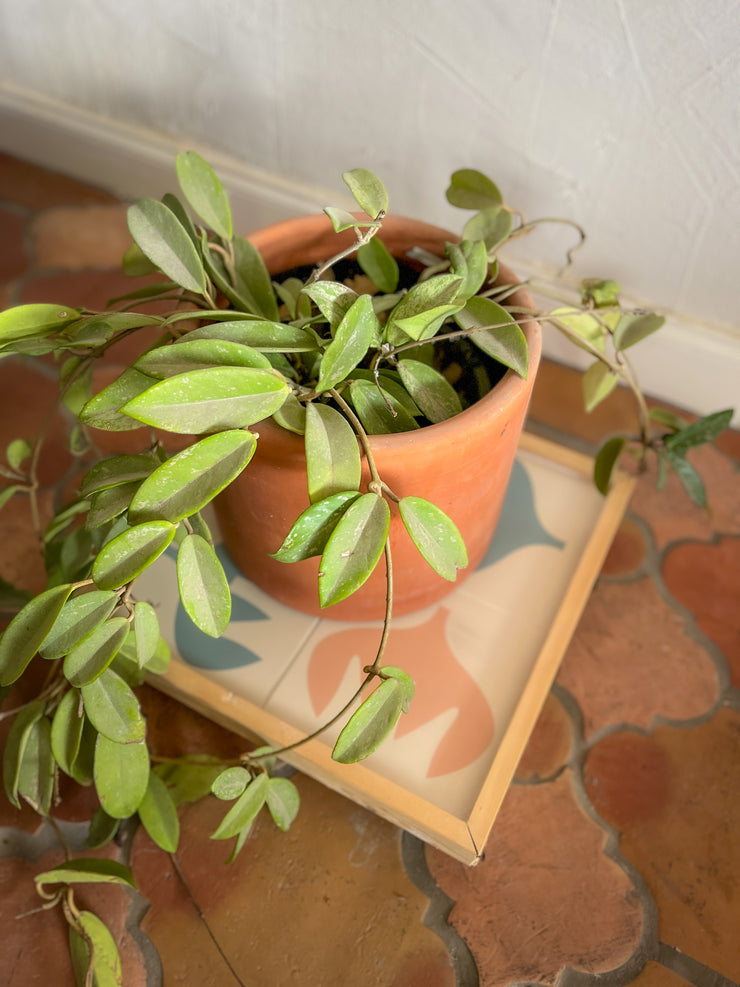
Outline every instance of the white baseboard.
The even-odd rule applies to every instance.
[[[198,149],[216,169],[230,194],[236,225],[247,232],[293,215],[320,211],[328,202],[342,206],[336,194],[282,179],[186,139],[176,140],[166,135],[88,112],[5,82],[0,84],[0,150],[108,190],[125,199],[161,195],[175,187],[174,158],[179,149]],[[698,414],[740,406],[740,346],[736,338],[720,329],[668,314],[664,328],[633,351],[636,369],[645,392]],[[582,367],[587,358],[554,331],[546,332],[544,351],[547,356],[572,366]],[[734,424],[740,424],[740,411],[735,414]]]

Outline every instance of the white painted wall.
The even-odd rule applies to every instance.
[[[587,227],[591,240],[578,259],[578,276],[616,276],[631,297],[671,311],[740,345],[737,262],[740,258],[740,6],[731,0],[291,0],[0,0],[0,69],[6,82],[112,119],[168,135],[179,145],[212,149],[292,184],[328,189],[329,201],[341,199],[340,171],[362,164],[380,173],[390,190],[392,209],[455,227],[461,214],[444,204],[442,194],[450,171],[467,164],[488,172],[525,215],[567,215]],[[517,256],[526,266],[559,264],[555,246],[569,242],[563,231],[522,242]]]

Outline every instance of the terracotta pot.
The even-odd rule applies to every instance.
[[[461,532],[469,553],[469,564],[454,584],[438,576],[421,558],[392,504],[391,543],[394,566],[394,613],[399,615],[423,608],[451,592],[479,564],[488,547],[498,519],[540,357],[541,337],[539,324],[531,320],[522,326],[529,345],[529,373],[526,381],[511,371],[481,400],[453,419],[406,433],[370,437],[379,473],[398,496],[423,496],[448,513]],[[298,515],[309,506],[302,438],[280,428],[268,419],[253,427],[260,437],[254,458],[239,478],[216,501],[216,511],[227,549],[237,566],[250,580],[279,601],[301,611],[338,620],[371,620],[383,618],[387,585],[383,558],[366,584],[348,600],[321,611],[317,588],[318,558],[288,565],[271,559]],[[249,236],[262,253],[271,273],[276,274],[304,264],[314,264],[340,249],[342,244],[325,216],[309,216],[277,224]],[[458,239],[434,226],[391,216],[384,223],[382,240],[397,257],[414,245],[442,255],[445,241]],[[532,305],[531,299],[523,289],[512,297],[512,304]],[[500,275],[509,283],[517,279],[504,267]],[[370,478],[365,470],[363,484]]]

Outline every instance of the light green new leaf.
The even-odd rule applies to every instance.
[[[95,680],[110,665],[129,633],[129,623],[126,618],[118,617],[108,620],[91,633],[86,639],[72,649],[64,659],[63,670],[68,682],[77,689]]]
[[[303,293],[309,297],[317,306],[319,310],[329,324],[331,330],[334,331],[358,297],[357,293],[347,286],[337,282],[323,281],[318,281],[303,287]]]
[[[204,294],[207,289],[207,278],[201,259],[189,235],[172,211],[165,204],[149,198],[138,201],[128,209],[128,224],[131,235],[142,251],[164,274],[181,287],[199,294]]]
[[[188,202],[193,209],[216,234],[223,239],[230,240],[233,234],[233,223],[227,195],[219,179],[208,163],[197,152],[189,151],[178,154],[176,160],[176,170],[179,183]]]
[[[145,724],[136,695],[124,680],[109,668],[91,683],[81,688],[81,692],[86,716],[99,733],[115,743],[123,745],[133,745],[143,740],[145,733]]]
[[[238,321],[225,321],[202,326],[189,332],[186,340],[207,339],[221,339],[251,347],[262,352],[308,352],[317,350],[316,338],[304,329],[270,321],[245,319]]]
[[[180,597],[186,612],[195,625],[204,633],[217,638],[227,629],[231,614],[231,596],[226,575],[212,545],[198,535],[193,534],[186,537],[180,546],[177,559],[177,575]]]
[[[144,601],[135,603],[133,628],[135,636],[136,658],[138,666],[143,669],[153,658],[160,640],[160,633],[159,622],[156,611],[152,605]]]
[[[299,561],[322,554],[329,537],[350,504],[354,502],[361,495],[356,490],[350,490],[336,493],[315,503],[300,515],[293,525],[279,549],[272,557],[279,561],[287,563]]]
[[[584,304],[592,303],[596,308],[613,306],[618,304],[621,290],[620,286],[615,280],[590,278],[582,281],[580,286],[582,300]]]
[[[166,378],[192,370],[203,369],[214,366],[228,366],[270,369],[270,363],[264,355],[251,347],[221,339],[192,339],[187,337],[181,342],[155,348],[138,359],[136,366],[153,377],[160,379]]]
[[[608,366],[600,360],[587,369],[582,378],[582,388],[585,411],[590,412],[609,395],[618,384],[619,376],[611,371]]]
[[[613,334],[614,347],[618,350],[623,350],[635,344],[660,329],[665,321],[664,317],[651,313],[642,314],[636,313],[625,313],[620,317]]]
[[[407,390],[429,422],[437,423],[448,419],[463,411],[459,396],[455,390],[442,374],[427,364],[412,359],[401,359],[398,364],[398,371]]]
[[[296,785],[288,779],[282,778],[270,778],[267,789],[266,801],[268,809],[276,825],[283,831],[287,831],[297,815],[300,805],[300,796]]]
[[[81,314],[78,310],[60,305],[40,303],[17,306],[0,312],[0,346],[31,337],[48,335],[57,331],[79,319]]]
[[[366,432],[370,435],[389,434],[415,430],[420,426],[404,407],[381,385],[380,390],[376,384],[364,379],[358,379],[351,382],[349,390],[351,400],[358,416]]]
[[[116,942],[107,926],[93,912],[82,911],[77,914],[77,921],[82,931],[82,936],[73,926],[69,926],[69,948],[77,987],[123,987],[122,965]]]
[[[383,668],[382,672],[388,675],[354,713],[339,735],[332,753],[332,758],[341,763],[354,763],[363,759],[375,751],[391,732],[402,713],[407,709],[414,692],[413,680],[399,669]]]
[[[321,608],[327,607],[346,598],[356,591],[370,576],[384,550],[390,526],[390,510],[385,499],[372,493],[361,496],[351,504],[338,523],[330,536],[321,558],[319,577],[319,596]]]
[[[94,771],[95,787],[102,807],[109,816],[119,819],[128,818],[138,810],[147,792],[150,769],[149,753],[145,741],[121,743],[113,741],[101,733],[97,739],[95,751]]]
[[[3,783],[7,799],[19,810],[21,806],[18,796],[18,789],[21,767],[30,736],[35,724],[44,716],[45,703],[37,700],[29,703],[22,708],[15,717],[6,740],[3,753]]]
[[[649,409],[649,417],[653,420],[667,427],[674,432],[682,430],[689,424],[687,420],[676,413],[673,410],[661,407],[653,407]]]
[[[604,353],[608,331],[596,316],[588,312],[577,310],[568,307],[553,309],[550,314],[555,320],[553,324],[575,345],[590,352],[595,348]]]
[[[29,731],[18,774],[18,795],[23,798],[41,815],[48,815],[51,807],[54,785],[55,764],[50,741],[51,723],[47,717],[43,716],[33,723]]]
[[[224,770],[213,782],[211,790],[216,797],[222,800],[233,801],[242,795],[253,778],[245,767],[235,766]]]
[[[118,589],[131,581],[148,567],[167,547],[172,540],[176,530],[175,525],[165,520],[156,520],[130,527],[103,546],[95,560],[92,571],[92,578],[100,589]]]
[[[72,776],[73,765],[79,753],[83,730],[85,721],[81,703],[80,693],[74,689],[70,689],[65,693],[54,714],[51,731],[51,747],[55,760],[67,775]]]
[[[141,428],[141,423],[122,413],[120,409],[138,395],[152,386],[152,378],[129,366],[118,378],[87,402],[79,414],[79,421],[88,426],[109,431],[126,431]]]
[[[10,685],[20,677],[36,653],[54,624],[72,590],[72,584],[64,584],[45,591],[29,601],[11,621],[0,639],[0,686]]]
[[[460,169],[453,173],[450,180],[450,185],[446,192],[446,198],[452,205],[464,209],[479,210],[502,205],[503,199],[497,186],[485,175],[474,169]]]
[[[356,255],[357,261],[363,271],[382,293],[394,293],[398,287],[399,271],[398,263],[378,237],[376,236],[358,249]]]
[[[309,500],[314,503],[341,491],[355,490],[359,488],[361,476],[361,460],[357,437],[347,419],[337,410],[327,405],[313,402],[306,406],[305,449]]]
[[[0,510],[7,503],[20,488],[19,486],[9,486],[0,491]]]
[[[333,340],[325,350],[322,361],[316,390],[320,393],[330,389],[343,380],[363,360],[371,344],[378,339],[379,324],[372,305],[372,299],[367,295],[360,295],[347,312],[338,326]]]
[[[372,225],[370,222],[361,220],[355,217],[348,211],[340,207],[326,206],[323,210],[330,220],[335,232],[339,233],[351,228]]]
[[[133,524],[162,519],[175,523],[198,512],[239,475],[251,459],[256,448],[257,438],[253,433],[241,430],[232,430],[214,434],[184,449],[156,469],[141,485],[132,499],[129,511],[129,522]]]
[[[63,884],[67,885],[99,883],[121,885],[136,889],[136,885],[130,868],[114,860],[103,858],[75,858],[52,869],[38,874],[34,878],[37,888],[44,889],[50,885]]]
[[[510,314],[501,306],[487,298],[476,296],[468,300],[463,310],[455,315],[455,320],[461,328],[469,330],[482,327],[480,332],[472,332],[468,338],[485,353],[525,378],[528,370],[528,349],[525,336]]]
[[[64,656],[108,619],[118,603],[118,594],[114,592],[93,590],[66,601],[51,629],[39,648],[40,655],[48,659],[57,659]]]
[[[252,781],[226,815],[211,837],[213,839],[227,839],[249,829],[266,800],[269,783],[268,775],[261,774]]]
[[[217,367],[188,372],[159,382],[124,406],[125,413],[153,427],[185,434],[198,434],[220,430],[244,428],[272,415],[281,405],[290,391],[287,383],[273,371],[239,367]]]
[[[469,240],[482,240],[485,244],[489,256],[508,239],[512,231],[512,214],[502,206],[491,206],[474,215],[465,225],[463,229],[463,238]]]
[[[399,501],[399,511],[405,527],[422,556],[439,575],[450,581],[455,581],[458,569],[465,568],[468,563],[467,552],[462,538],[457,528],[447,514],[425,499],[418,497],[405,497]]]
[[[179,821],[176,806],[165,784],[154,772],[150,772],[146,792],[138,808],[138,813],[141,821],[148,834],[157,845],[167,852],[174,853],[177,849],[179,838]]]
[[[625,439],[621,436],[615,436],[605,442],[599,450],[595,458],[593,476],[595,486],[604,496],[608,492],[613,471],[625,444]]]
[[[87,497],[94,492],[120,484],[142,480],[154,470],[158,463],[157,459],[149,454],[137,454],[135,455],[119,455],[105,459],[95,464],[84,476],[80,485],[80,496]]]
[[[12,469],[18,471],[25,460],[31,455],[32,449],[31,445],[25,439],[15,439],[10,442],[6,449],[6,458],[9,465]]]
[[[342,177],[360,208],[373,219],[377,219],[381,213],[386,213],[388,209],[388,196],[385,187],[380,179],[373,173],[365,169],[359,168],[343,173]]]
[[[679,430],[665,440],[666,448],[675,454],[681,455],[690,448],[712,441],[716,438],[730,425],[733,415],[733,409],[728,409],[706,416]]]

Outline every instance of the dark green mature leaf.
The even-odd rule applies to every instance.
[[[463,229],[463,238],[471,241],[480,240],[484,242],[489,255],[496,251],[509,237],[512,231],[512,214],[504,206],[490,206],[477,213],[466,223]]]
[[[615,436],[605,442],[599,450],[594,462],[594,483],[598,490],[604,495],[608,492],[613,471],[625,444],[625,438],[621,436]]]
[[[433,423],[444,421],[461,412],[462,406],[458,394],[445,377],[432,367],[419,361],[408,359],[401,359],[398,364],[398,370],[407,390],[427,419]]]
[[[332,758],[341,763],[354,763],[365,758],[376,750],[389,734],[413,697],[414,685],[410,677],[399,669],[389,667],[381,669],[382,673],[388,675],[354,713],[339,735],[332,753]]]
[[[211,787],[212,793],[221,800],[233,801],[242,795],[253,778],[248,770],[241,766],[234,766],[223,771],[214,781]]]
[[[149,566],[167,547],[172,540],[176,530],[175,525],[165,520],[158,520],[136,525],[127,529],[102,547],[93,565],[92,576],[99,589],[117,589],[131,581]]]
[[[352,403],[365,430],[369,435],[390,434],[414,430],[419,428],[419,424],[394,397],[382,387],[363,379],[352,380],[349,390]]]
[[[119,743],[113,741],[101,733],[96,741],[94,769],[95,786],[102,808],[110,817],[121,819],[129,817],[138,810],[147,791],[150,768],[149,753],[145,741]]]
[[[304,329],[271,321],[243,319],[239,321],[225,321],[202,326],[188,333],[187,340],[206,339],[221,339],[251,347],[262,352],[308,352],[317,350],[316,338]]]
[[[55,761],[52,753],[50,739],[51,723],[45,715],[33,723],[28,733],[26,745],[22,755],[18,777],[18,795],[23,798],[41,815],[49,815],[54,788]]]
[[[185,538],[179,548],[177,560],[177,575],[180,597],[186,612],[196,626],[204,633],[217,638],[227,629],[231,614],[231,596],[227,577],[212,545],[200,536],[193,534]]]
[[[238,367],[217,367],[188,372],[159,382],[124,406],[125,413],[151,426],[185,434],[197,434],[225,429],[244,428],[270,416],[279,408],[290,391],[287,383],[273,371]]]
[[[361,496],[351,504],[337,524],[328,541],[321,558],[319,577],[319,596],[321,608],[327,607],[346,598],[356,591],[369,577],[383,552],[390,526],[390,512],[387,502],[372,492]]]
[[[118,603],[119,598],[116,592],[95,590],[75,597],[66,601],[52,627],[40,646],[39,651],[44,658],[51,659],[61,658],[107,620]]]
[[[458,311],[462,307],[455,300],[463,283],[463,279],[451,274],[437,276],[416,284],[407,292],[391,312],[387,324],[387,333],[391,334],[394,329],[399,329],[409,338],[417,341],[429,338],[437,331],[444,319]]]
[[[34,303],[10,308],[0,313],[0,347],[22,339],[50,334],[59,330],[79,319],[82,314],[77,310],[61,305],[42,303]]]
[[[120,484],[142,480],[153,471],[158,464],[157,459],[150,454],[138,454],[134,455],[118,455],[103,460],[95,464],[84,476],[80,485],[80,493],[81,497],[87,497],[94,492]]]
[[[246,789],[229,811],[211,837],[216,840],[229,838],[235,836],[244,831],[248,831],[266,800],[269,783],[268,775],[261,774],[248,785]]]
[[[114,381],[91,399],[83,408],[78,416],[83,425],[109,431],[126,431],[141,428],[142,424],[121,412],[121,408],[138,395],[152,386],[152,378],[134,369],[129,367]]]
[[[153,606],[146,601],[138,601],[134,607],[134,617],[133,628],[135,637],[136,657],[138,667],[144,669],[155,655],[160,639],[160,630],[158,616]]]
[[[350,504],[361,495],[355,490],[338,492],[314,504],[301,514],[293,525],[279,549],[272,557],[282,562],[295,562],[322,554],[329,537]]]
[[[469,330],[478,327],[487,327],[478,332],[472,332],[468,338],[485,353],[513,370],[526,379],[528,368],[528,350],[525,336],[510,314],[498,304],[487,298],[476,296],[469,299],[463,310],[456,314],[455,320],[461,328]]]
[[[683,450],[677,453],[674,449],[665,448],[661,456],[675,472],[686,492],[694,504],[702,508],[707,506],[706,490],[700,475],[694,467],[683,457]]]
[[[585,410],[589,413],[612,392],[619,382],[619,376],[611,371],[609,367],[601,361],[597,361],[585,372],[582,378],[582,387]]]
[[[359,248],[356,254],[357,261],[363,271],[381,292],[386,293],[395,292],[398,286],[399,276],[399,264],[377,236]]]
[[[204,294],[207,289],[207,277],[200,257],[188,234],[172,211],[165,204],[153,199],[142,199],[128,209],[128,224],[131,235],[142,251],[164,274],[181,287],[199,294]]]
[[[361,461],[358,440],[350,424],[340,412],[328,405],[312,402],[306,406],[305,449],[309,500],[314,503],[341,491],[358,489],[361,477]]]
[[[94,681],[110,664],[122,645],[129,632],[129,623],[126,618],[118,617],[107,620],[79,644],[70,651],[64,661],[64,675],[72,686],[80,688]]]
[[[666,438],[665,445],[672,453],[680,455],[690,448],[712,441],[730,425],[733,415],[733,409],[727,409],[706,416],[685,427],[681,428],[672,435]]]
[[[276,825],[283,831],[287,831],[297,815],[300,805],[300,796],[296,785],[288,779],[282,778],[270,778],[267,789],[266,800],[268,809]]]
[[[208,163],[197,152],[189,151],[178,154],[176,160],[176,169],[179,183],[188,202],[193,209],[216,234],[223,239],[230,240],[233,235],[233,223],[227,195],[219,179]]]
[[[360,295],[347,312],[337,328],[333,340],[326,349],[322,360],[316,390],[320,393],[328,390],[346,378],[351,371],[361,362],[371,345],[378,338],[379,324],[373,309],[371,297],[367,295]]]
[[[613,338],[615,349],[623,350],[635,344],[660,329],[665,321],[664,317],[651,313],[642,314],[636,313],[625,313],[620,318],[614,331]]]
[[[151,350],[137,361],[137,367],[149,375],[161,379],[189,371],[216,366],[248,367],[266,369],[270,369],[269,360],[259,351],[241,344],[221,339],[193,339],[186,337],[183,341]]]
[[[55,760],[63,771],[68,775],[73,776],[73,765],[79,753],[84,724],[84,716],[82,708],[80,693],[74,689],[69,689],[64,695],[54,714],[51,731],[51,747]]]
[[[231,430],[212,435],[186,448],[162,464],[142,483],[132,500],[129,510],[129,521],[133,524],[162,519],[175,523],[199,511],[236,478],[250,461],[256,448],[257,438],[253,433],[242,430]]]
[[[381,213],[386,213],[388,209],[388,197],[387,192],[381,180],[373,173],[365,169],[359,168],[343,173],[342,177],[360,208],[373,219],[377,219]]]
[[[0,639],[0,686],[10,685],[20,677],[36,653],[54,624],[72,590],[72,584],[63,584],[43,592],[29,601],[11,621]]]
[[[455,581],[458,569],[465,568],[469,562],[464,542],[457,528],[447,514],[425,499],[418,497],[405,497],[399,501],[399,511],[405,527],[422,556],[439,575],[450,581]]]
[[[503,199],[497,186],[485,175],[474,169],[461,169],[454,172],[451,177],[450,184],[446,192],[446,198],[452,205],[464,209],[479,210],[502,205]]]
[[[136,889],[136,885],[130,868],[114,860],[103,858],[75,858],[52,869],[38,874],[34,878],[37,888],[43,889],[50,885],[63,884],[68,885],[97,883],[121,885]]]
[[[92,815],[88,832],[85,842],[86,849],[97,849],[103,847],[113,839],[119,828],[120,820],[111,817],[99,806]]]
[[[35,700],[24,706],[15,717],[6,740],[3,755],[3,784],[8,800],[19,810],[21,806],[18,796],[20,773],[24,755],[34,726],[44,715],[45,704],[41,701]]]
[[[138,813],[141,821],[148,834],[157,845],[167,852],[174,853],[177,849],[179,838],[179,821],[176,806],[165,784],[154,772],[150,772],[146,792],[138,808]]]
[[[268,320],[278,321],[279,313],[271,279],[260,253],[248,239],[240,236],[234,238],[233,243],[235,255],[235,266],[239,287],[248,287],[250,294],[256,305],[257,314]]]
[[[100,676],[80,690],[84,704],[85,714],[98,732],[117,744],[132,745],[143,740],[145,733],[145,722],[136,697],[132,690],[124,680],[110,669],[106,669]]]
[[[77,916],[78,925],[82,931],[82,936],[73,926],[69,926],[69,946],[77,987],[87,987],[88,983],[95,987],[122,987],[123,983],[122,964],[115,940],[104,922],[93,913],[88,911],[80,911]]]

